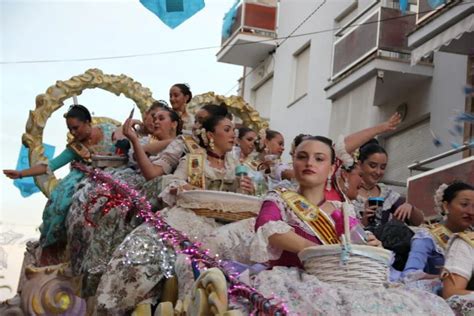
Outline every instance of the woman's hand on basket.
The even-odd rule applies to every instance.
[[[376,238],[374,234],[370,233],[368,233],[367,236],[367,244],[370,246],[379,247],[383,247],[382,244],[382,242]]]
[[[255,188],[253,183],[250,177],[246,176],[242,176],[244,177],[241,177],[239,185],[240,185],[241,190],[248,194],[253,195],[255,192]]]

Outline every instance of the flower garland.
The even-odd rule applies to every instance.
[[[155,228],[163,242],[172,248],[178,253],[182,253],[189,256],[190,260],[199,262],[207,268],[215,267],[220,269],[226,276],[230,284],[228,291],[229,297],[246,299],[255,307],[253,312],[259,315],[284,316],[288,314],[287,307],[282,303],[272,304],[271,300],[275,298],[266,298],[254,288],[247,285],[238,280],[238,275],[227,270],[222,262],[218,257],[211,257],[208,250],[202,250],[200,242],[193,242],[184,234],[170,226],[166,222],[159,213],[153,213],[149,201],[140,193],[132,187],[122,181],[115,179],[110,175],[99,169],[93,169],[80,163],[75,163],[71,166],[85,173],[92,181],[101,184],[104,189],[116,194],[103,195],[104,191],[100,192],[92,198],[96,200],[101,196],[105,196],[109,198],[107,213],[112,206],[123,206],[129,209],[135,208],[138,212],[137,216],[141,218]],[[168,264],[163,266],[165,277],[172,277],[174,270],[173,264]]]

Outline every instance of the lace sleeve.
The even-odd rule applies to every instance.
[[[181,158],[185,152],[185,145],[182,137],[178,137],[174,140],[162,151],[157,159],[153,160],[153,163],[162,167],[165,174],[171,174],[176,167],[177,167],[180,162]]]
[[[176,194],[171,194],[170,192],[172,189],[179,188],[187,183],[187,161],[185,157],[181,159],[179,164],[175,171],[172,175],[166,175],[162,176],[162,184],[163,190],[159,196],[167,205],[171,206],[176,203]]]
[[[283,234],[294,230],[292,227],[283,221],[279,220],[280,221],[270,221],[266,223],[258,228],[256,233],[251,242],[250,247],[252,250],[251,256],[251,260],[255,262],[262,263],[280,258],[283,250],[272,247],[269,243],[269,237],[275,234]]]

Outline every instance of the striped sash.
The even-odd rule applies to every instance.
[[[277,190],[277,191],[283,199],[298,217],[299,219],[303,221],[306,225],[323,245],[333,244],[337,244],[339,243],[332,219],[323,211],[318,207],[314,205],[301,195],[293,191],[290,191],[282,188]]]

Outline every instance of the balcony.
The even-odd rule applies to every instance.
[[[422,58],[429,55],[434,51],[440,50],[441,51],[466,55],[472,54],[472,50],[474,41],[474,1],[445,0],[443,4],[435,8],[430,7],[427,0],[418,0],[418,9],[416,23],[416,28],[408,37],[408,45],[412,50],[412,64],[416,64]]]
[[[267,57],[270,52],[276,48],[276,41],[272,40],[276,38],[276,32],[278,11],[276,0],[265,0],[255,1],[245,0],[231,9],[224,19],[224,24],[221,48],[217,55],[218,62],[221,62],[245,66],[254,67]]]
[[[392,97],[398,92],[392,87],[411,86],[432,77],[433,70],[430,62],[411,67],[409,63],[411,51],[407,42],[407,34],[415,28],[416,22],[415,16],[411,14],[402,14],[400,10],[384,7],[380,7],[365,18],[357,21],[354,26],[347,26],[348,31],[333,43],[333,54],[332,75],[329,85],[325,88],[328,98],[333,100],[344,94],[363,82],[376,76],[380,79],[374,92],[374,106],[383,103]]]

